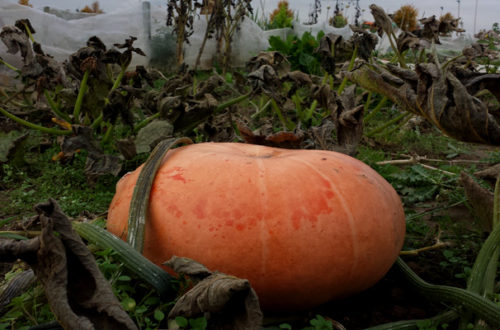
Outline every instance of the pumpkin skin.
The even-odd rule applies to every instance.
[[[154,181],[150,197],[149,215],[143,254],[159,266],[173,255],[191,258],[203,264],[208,268],[248,279],[258,295],[263,311],[304,310],[337,298],[345,297],[369,288],[384,276],[397,258],[402,247],[405,233],[405,215],[399,196],[389,183],[367,165],[349,156],[335,152],[318,150],[291,150],[239,143],[200,143],[171,150],[165,157]],[[125,175],[117,184],[116,193],[109,208],[107,229],[125,240],[130,202],[141,167]]]

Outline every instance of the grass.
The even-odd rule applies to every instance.
[[[70,216],[76,216],[85,210],[97,213],[105,212],[113,195],[113,190],[108,188],[116,184],[117,178],[109,176],[99,178],[94,186],[89,186],[82,170],[85,164],[85,154],[76,154],[74,158],[70,163],[64,164],[52,161],[51,157],[58,152],[54,146],[37,156],[32,155],[34,163],[28,166],[16,167],[6,164],[2,165],[3,176],[0,183],[7,189],[0,191],[2,200],[9,199],[9,203],[2,204],[0,214],[25,214],[32,210],[33,206],[50,198],[58,200],[63,210]]]
[[[56,199],[66,214],[73,217],[79,215],[84,211],[98,214],[106,211],[114,194],[114,188],[119,178],[109,175],[99,177],[93,186],[89,184],[83,170],[85,166],[86,152],[76,153],[72,159],[66,162],[53,161],[52,157],[58,153],[60,149],[56,144],[41,152],[37,149],[26,151],[24,158],[26,162],[22,165],[0,164],[0,202],[0,213],[4,218],[8,215],[25,215],[33,213],[33,206],[50,198]],[[130,161],[126,162],[123,171],[135,169],[145,159],[146,155],[141,155]]]

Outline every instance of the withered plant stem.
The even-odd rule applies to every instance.
[[[0,107],[0,113],[20,124],[39,131],[55,135],[69,135],[73,133],[71,130],[62,130],[44,127],[27,121],[16,116],[10,113],[6,110]]]
[[[0,57],[0,64],[2,64],[6,66],[8,68],[14,71],[19,74],[21,73],[21,70],[10,64],[6,62],[2,59]]]

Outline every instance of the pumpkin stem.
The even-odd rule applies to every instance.
[[[128,222],[128,227],[127,242],[136,250],[141,253],[144,247],[145,229],[147,218],[147,214],[151,189],[155,177],[165,155],[170,149],[180,144],[193,144],[192,140],[186,137],[171,139],[161,141],[154,149],[145,163],[140,173],[136,184],[134,190],[130,206]]]

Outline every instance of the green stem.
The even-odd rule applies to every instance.
[[[252,119],[256,119],[257,118],[265,112],[270,105],[271,104],[271,100],[268,100],[265,104],[261,106],[257,112],[252,115],[251,116]]]
[[[500,180],[500,176],[498,176],[496,181],[494,193],[494,203],[493,222],[493,228],[500,225]]]
[[[23,23],[24,26],[28,34],[29,38],[31,41],[32,42],[33,42],[34,44],[35,40],[31,31],[26,23]]]
[[[352,70],[354,66],[355,60],[357,57],[358,50],[358,46],[356,45],[353,52],[347,71],[351,71]],[[344,77],[342,82],[337,91],[337,95],[341,95],[343,91],[344,90],[348,80],[347,76],[345,77]]]
[[[436,285],[428,283],[422,279],[399,257],[396,261],[397,268],[403,273],[410,284],[422,295],[432,301],[435,301],[441,303],[452,303],[463,307],[467,310],[473,312],[477,317],[482,319],[489,323],[493,328],[500,328],[500,307],[493,302],[484,298],[476,293],[466,290],[460,288],[442,285]],[[497,230],[499,237],[500,239],[500,230]]]
[[[87,83],[90,72],[90,70],[86,70],[80,84],[79,92],[76,100],[73,112],[73,116],[74,122],[75,123],[79,124],[80,122],[79,118],[83,101],[84,96],[87,90]]]
[[[181,144],[193,144],[191,139],[184,137],[184,138],[164,140],[157,145],[150,155],[140,173],[135,186],[130,206],[128,222],[128,227],[127,242],[136,250],[142,254],[145,236],[145,228],[147,220],[150,194],[153,182],[156,174],[166,153],[175,146]]]
[[[395,40],[397,39],[394,33],[395,32],[391,32],[390,36],[388,33],[388,38],[393,49],[397,57],[402,68],[407,68],[405,61],[402,55],[399,51],[394,41]]]
[[[364,105],[364,113],[368,113],[369,106],[371,105],[372,97],[372,93],[373,92],[369,91],[367,99]]]
[[[244,100],[248,98],[251,94],[251,92],[249,92],[233,99],[227,101],[217,106],[216,110],[215,108],[215,113],[218,113],[228,107],[243,101]]]
[[[147,259],[125,242],[104,229],[90,223],[81,222],[73,220],[72,225],[75,231],[82,237],[88,241],[104,249],[111,248],[116,254],[118,259],[122,262],[125,267],[151,285],[160,296],[165,297],[171,297],[177,295],[172,285],[175,281],[173,277],[158,266]]]
[[[405,113],[402,113],[396,117],[387,122],[380,126],[374,129],[366,134],[367,137],[371,137],[381,132],[391,125],[396,123],[398,122],[407,116],[410,116],[411,114],[407,112],[403,112]]]
[[[102,123],[103,119],[103,114],[101,113],[94,121],[90,126],[92,129],[95,129]]]
[[[312,116],[317,107],[318,103],[318,101],[314,99],[311,105],[306,111],[302,118],[304,122],[307,122]]]
[[[420,320],[409,320],[393,322],[379,325],[365,329],[366,330],[418,330],[422,329],[421,324],[424,324],[430,328],[437,329],[440,324],[447,323],[451,322],[458,318],[459,315],[457,311],[451,310],[431,318]]]
[[[107,128],[104,136],[102,140],[101,141],[101,145],[104,145],[108,143],[111,139],[112,134],[114,127],[114,126],[112,123],[108,122],[106,124],[106,128]]]
[[[154,114],[138,123],[134,128],[133,130],[135,133],[139,131],[140,129],[144,127],[149,123],[155,119],[159,118],[160,117],[160,113],[159,112],[155,114]]]
[[[50,95],[50,94],[48,90],[44,90],[44,95],[48,103],[52,110],[56,115],[70,123],[71,123],[71,121],[70,117],[66,114],[60,111],[59,106],[53,99]]]
[[[411,113],[407,113],[407,116],[393,128],[384,133],[384,138],[386,138],[398,130],[410,120],[413,116],[413,114]]]
[[[292,101],[294,102],[296,111],[299,118],[302,118],[303,114],[302,104],[301,103],[302,101],[300,97],[296,92],[293,96],[292,94]]]
[[[120,86],[121,82],[126,71],[128,67],[129,66],[126,66],[122,67],[120,72],[117,77],[110,91],[110,92],[114,90]]]
[[[38,125],[32,123],[18,117],[10,113],[4,109],[0,107],[0,113],[20,124],[39,131],[55,135],[69,135],[73,133],[71,130],[60,130],[58,129],[48,128]]]
[[[282,124],[285,128],[289,130],[293,130],[295,125],[293,123],[289,122],[286,121],[277,103],[273,97],[271,100],[271,104],[277,115]]]
[[[2,64],[6,66],[8,68],[14,71],[19,74],[21,73],[21,70],[4,61],[4,60],[0,58],[0,64]]]
[[[496,251],[500,245],[500,225],[496,225],[484,243],[477,257],[472,269],[470,277],[469,277],[467,289],[472,292],[480,294],[484,291],[484,278],[491,261],[498,263],[498,259],[493,261],[492,255],[494,257]],[[499,193],[498,184],[498,179],[495,191],[494,203],[497,204],[499,203],[498,197]],[[498,216],[496,213],[494,217]]]
[[[374,116],[379,112],[386,103],[388,101],[388,97],[384,96],[383,97],[379,102],[375,108],[369,113],[365,116],[364,120],[364,124],[365,124]]]

